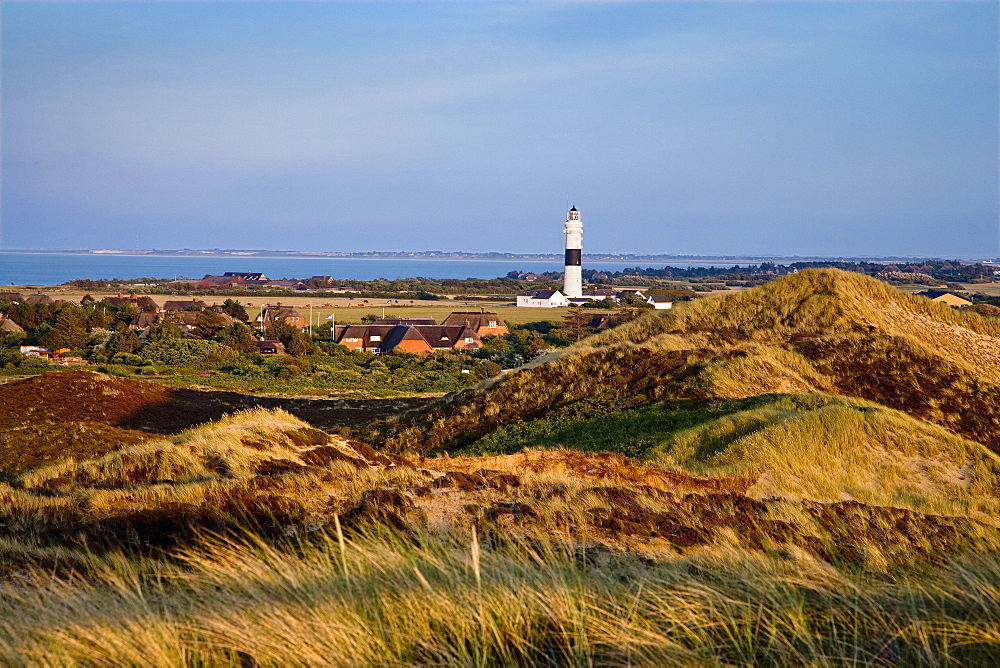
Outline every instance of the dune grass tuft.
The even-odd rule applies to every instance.
[[[917,574],[862,575],[837,569],[800,552],[766,554],[714,547],[677,561],[652,562],[609,550],[578,550],[557,542],[513,541],[473,545],[469,539],[412,541],[392,534],[372,534],[345,541],[343,558],[335,535],[286,548],[254,540],[222,541],[180,554],[173,563],[141,564],[122,558],[110,559],[86,581],[68,582],[32,572],[19,583],[0,583],[0,661],[7,665],[352,665],[791,665],[922,665],[946,663],[988,665],[1000,660],[997,560],[972,556],[955,558]]]

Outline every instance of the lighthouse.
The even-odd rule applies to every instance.
[[[568,212],[564,227],[564,233],[566,237],[565,252],[564,285],[563,292],[566,297],[582,297],[582,275],[581,258],[583,235],[583,230],[579,212],[574,205]]]

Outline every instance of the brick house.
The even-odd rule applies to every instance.
[[[443,320],[442,325],[447,326],[467,326],[473,329],[480,338],[507,335],[509,331],[504,321],[495,313],[482,310],[478,312],[453,312]]]
[[[433,325],[383,324],[349,325],[336,328],[335,342],[350,349],[381,354],[387,354],[397,349],[404,352],[428,355],[437,351],[452,350],[475,350],[481,346],[481,339],[471,327],[465,325],[455,326]]]
[[[267,305],[263,307],[255,322],[261,329],[265,329],[275,322],[284,321],[296,327],[300,330],[308,329],[309,325],[308,320],[304,317],[293,307],[283,306],[280,303],[276,305]]]

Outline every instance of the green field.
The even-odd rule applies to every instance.
[[[311,318],[314,325],[323,323],[328,316],[334,315],[336,324],[359,323],[362,317],[370,314],[382,317],[383,312],[388,316],[397,316],[405,318],[432,318],[440,324],[450,313],[458,311],[479,311],[481,306],[492,312],[498,313],[503,321],[515,325],[543,321],[560,324],[568,311],[564,309],[521,308],[479,304],[475,302],[452,302],[418,302],[414,305],[393,303],[383,307],[384,300],[377,300],[374,306],[357,306],[336,308],[324,307],[315,307],[311,309],[304,307],[297,307],[304,317]],[[586,312],[599,313],[608,313],[608,311],[593,310]]]

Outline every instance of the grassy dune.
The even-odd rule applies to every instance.
[[[749,397],[766,393],[830,392],[867,399],[943,426],[1000,452],[1000,322],[971,313],[964,313],[897,290],[871,278],[836,270],[810,270],[743,292],[680,304],[669,312],[651,314],[585,340],[553,360],[497,382],[452,395],[414,415],[372,427],[370,439],[396,452],[454,450],[465,447],[505,423],[534,420],[571,403],[601,395],[647,404],[672,399]]]
[[[945,429],[870,402],[818,393],[807,395],[766,395],[697,407],[697,402],[676,402],[591,416],[567,408],[535,421],[504,426],[463,450],[466,455],[513,453],[528,448],[568,448],[592,452],[618,452],[673,469],[699,475],[748,477],[756,481],[746,492],[755,497],[803,498],[829,502],[853,498],[869,504],[901,506],[933,512],[970,513],[987,518],[1000,512],[997,483],[1000,478],[1000,458],[980,444],[961,437]]]

